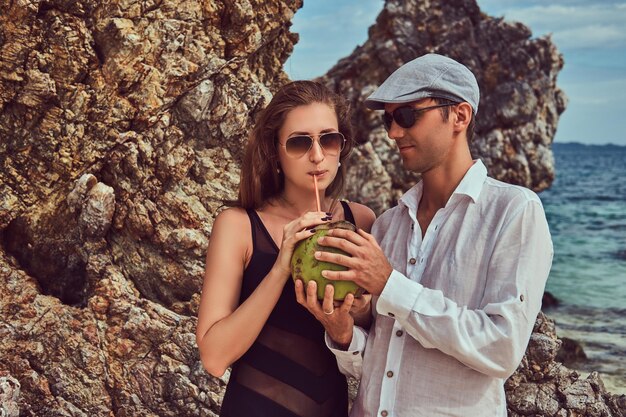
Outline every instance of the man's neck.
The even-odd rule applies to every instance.
[[[450,159],[440,166],[422,174],[423,190],[421,199],[419,203],[419,209],[434,213],[439,209],[444,207],[457,187],[473,164],[471,156],[468,148],[467,152],[463,152],[458,158]]]

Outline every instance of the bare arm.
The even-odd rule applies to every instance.
[[[354,299],[350,313],[354,320],[354,324],[367,330],[370,327],[372,319],[371,302],[371,294],[365,294],[360,297]],[[376,218],[375,214],[371,209],[364,205],[356,203],[349,203],[350,208],[354,216],[357,227],[369,233]]]
[[[289,263],[295,244],[311,234],[304,228],[320,224],[324,213],[310,213],[284,226],[283,239],[277,260],[270,271],[244,303],[238,305],[246,259],[251,255],[250,227],[247,215],[242,209],[230,209],[220,213],[215,221],[207,253],[204,283],[199,309],[196,337],[202,363],[209,373],[215,376],[222,376],[227,368],[247,351],[258,336],[275,305],[290,274]]]

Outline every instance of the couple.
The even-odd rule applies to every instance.
[[[211,374],[220,376],[233,365],[222,407],[221,416],[343,417],[349,415],[345,374],[360,378],[360,386],[350,416],[507,416],[503,383],[516,369],[524,353],[539,309],[553,254],[548,227],[540,200],[531,190],[493,180],[480,160],[471,159],[469,147],[480,94],[475,77],[464,65],[440,55],[428,54],[405,64],[395,72],[364,102],[369,108],[382,110],[389,137],[397,143],[405,169],[421,173],[423,179],[400,198],[398,205],[376,218],[370,208],[354,203],[333,204],[341,192],[345,173],[341,165],[352,148],[349,108],[342,99],[315,82],[292,82],[279,90],[261,116],[251,135],[243,166],[239,198],[240,207],[222,211],[213,225],[196,334],[202,363]],[[370,293],[356,298],[350,293],[341,304],[333,306],[333,286],[327,286],[324,301],[317,301],[315,283],[291,282],[290,259],[297,242],[310,236],[316,225],[344,219],[357,225],[357,232],[335,229],[319,243],[345,250],[351,257],[319,251],[316,258],[347,266],[348,271],[324,273],[331,280],[353,280]],[[322,212],[312,211],[313,174],[317,174]]]

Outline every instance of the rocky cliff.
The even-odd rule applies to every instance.
[[[488,16],[481,12],[474,0],[432,1],[418,1],[388,0],[374,25],[369,28],[369,39],[349,56],[339,61],[322,79],[329,87],[349,98],[356,110],[357,140],[363,144],[354,154],[353,162],[350,166],[351,181],[348,190],[350,198],[364,202],[379,212],[394,204],[402,193],[419,178],[415,174],[405,172],[393,141],[389,140],[382,125],[381,113],[365,109],[362,102],[384,79],[402,64],[420,55],[433,52],[449,56],[469,67],[477,77],[481,93],[472,148],[473,155],[482,159],[493,177],[539,191],[548,187],[554,179],[554,162],[550,146],[556,130],[559,116],[565,109],[567,98],[556,85],[557,76],[563,65],[563,59],[549,37],[531,39],[531,31],[522,24]]]
[[[235,198],[242,149],[256,113],[287,78],[281,68],[298,37],[289,32],[290,21],[302,1],[225,0],[93,1],[0,0],[0,415],[47,416],[214,416],[219,407],[226,379],[212,378],[202,369],[195,346],[195,319],[210,228],[224,200]],[[371,33],[371,40],[332,70],[324,80],[355,102],[398,65],[428,49],[450,54],[478,72],[483,94],[475,150],[483,155],[493,175],[540,189],[550,184],[553,174],[549,144],[565,101],[554,82],[562,60],[548,39],[531,40],[528,28],[482,15],[473,1],[404,6],[389,0]],[[416,178],[397,176],[397,158],[384,138],[377,114],[358,111],[360,146],[355,156],[349,190],[363,189],[365,199],[379,211]],[[553,388],[542,389],[552,374],[526,374],[529,366],[509,381],[511,412],[528,415],[531,408],[515,405],[557,399],[559,416],[581,409]],[[598,382],[584,386],[570,375],[572,390],[590,399],[583,404],[600,403],[617,415]],[[544,354],[539,366],[558,366]]]
[[[16,378],[21,386],[19,405],[22,415],[211,416],[219,408],[224,382],[210,377],[199,364],[195,343],[195,306],[201,286],[205,252],[214,219],[223,200],[235,198],[242,150],[256,112],[270,100],[272,91],[287,80],[282,67],[298,38],[287,29],[302,1],[134,1],[79,1],[0,0],[0,370]]]

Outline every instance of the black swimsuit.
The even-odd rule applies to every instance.
[[[346,417],[348,413],[348,395],[346,378],[339,372],[335,357],[325,345],[323,326],[303,307],[296,302],[293,279],[288,279],[278,301],[257,339],[246,353],[233,364],[230,378],[223,401],[220,417]],[[239,303],[243,303],[248,298],[271,269],[278,255],[278,248],[256,212],[248,209],[252,230],[253,252],[249,263],[244,272]],[[342,202],[345,219],[354,223],[354,218],[347,203]]]

